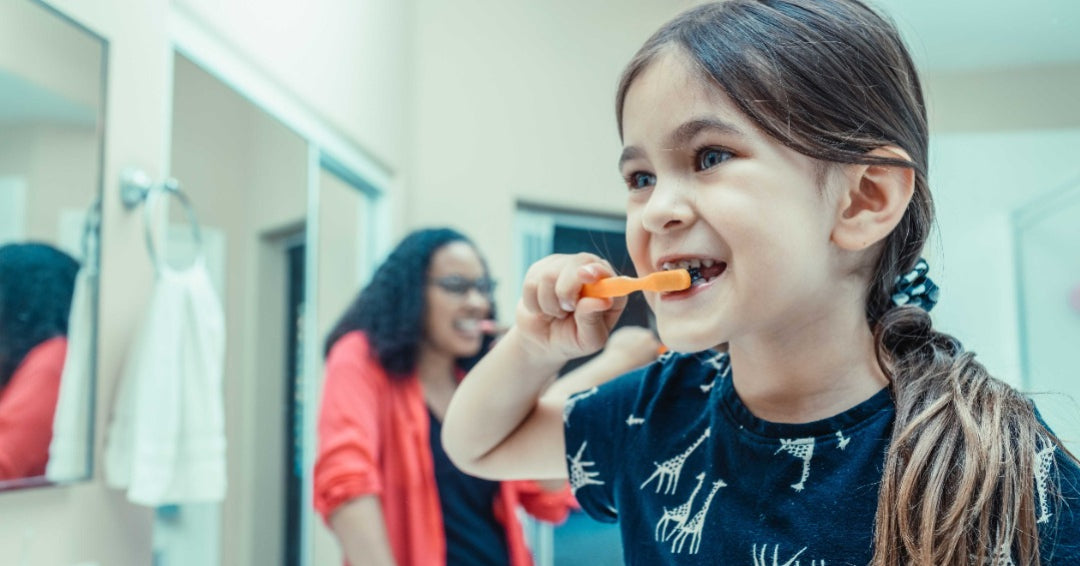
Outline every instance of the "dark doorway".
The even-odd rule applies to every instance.
[[[286,414],[284,435],[285,475],[285,566],[301,566],[301,527],[303,475],[303,388],[302,384],[303,370],[303,330],[305,286],[305,245],[303,241],[290,243],[285,250],[287,258],[287,334],[284,349],[286,354],[285,399]]]

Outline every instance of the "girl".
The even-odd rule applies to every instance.
[[[689,290],[649,296],[663,342],[679,353],[570,399],[544,390],[554,367],[601,347],[624,302],[578,297],[582,285],[613,273],[602,259],[589,255],[549,257],[530,267],[514,328],[471,373],[449,406],[443,441],[459,467],[489,477],[569,477],[580,504],[599,521],[619,521],[627,564],[855,565],[1080,564],[1080,467],[1041,422],[1029,400],[989,374],[957,340],[932,328],[927,311],[937,298],[920,256],[934,213],[927,181],[927,125],[921,87],[913,64],[894,26],[858,0],[733,0],[694,8],[664,26],[644,45],[623,73],[615,105],[624,148],[618,164],[627,182],[627,244],[639,275],[692,266],[700,276]]]

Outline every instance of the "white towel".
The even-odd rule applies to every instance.
[[[130,501],[147,506],[222,501],[226,486],[225,446],[222,381],[224,359],[224,315],[201,255],[188,269],[177,271],[162,265],[143,323],[129,354],[108,435],[104,464],[107,485],[126,490]]]
[[[90,436],[91,405],[93,401],[93,350],[94,340],[92,293],[96,278],[92,270],[84,267],[79,271],[75,281],[74,290],[68,324],[67,347],[53,423],[53,432],[50,444],[46,475],[48,481],[61,482],[81,479],[89,476],[89,450],[93,440]]]

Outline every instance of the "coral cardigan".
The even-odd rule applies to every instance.
[[[53,432],[53,420],[56,407],[67,346],[66,337],[55,337],[42,342],[30,350],[16,369],[10,380],[0,393],[0,480],[44,476],[49,456],[49,448]]]
[[[392,550],[399,566],[438,566],[446,563],[446,542],[429,439],[430,422],[420,383],[416,377],[390,379],[371,351],[366,337],[359,331],[347,334],[338,340],[327,356],[321,408],[318,418],[318,451],[314,472],[314,506],[326,522],[340,505],[360,496],[378,494]],[[535,481],[502,482],[494,503],[494,515],[505,527],[511,566],[529,566],[532,562],[516,512],[519,504],[539,520],[561,523],[576,504],[568,489],[556,492],[544,492]]]

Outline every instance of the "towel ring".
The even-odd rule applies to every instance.
[[[155,191],[161,191],[168,195],[172,195],[176,197],[184,208],[187,219],[192,230],[192,236],[200,257],[203,252],[203,240],[199,223],[193,207],[187,195],[181,190],[179,181],[174,178],[167,178],[163,182],[155,184],[145,172],[135,169],[129,169],[122,174],[121,183],[121,199],[126,208],[130,210],[141,204],[145,203],[144,209],[144,232],[148,253],[157,270],[165,263],[158,258],[151,227],[153,226],[152,203]]]

